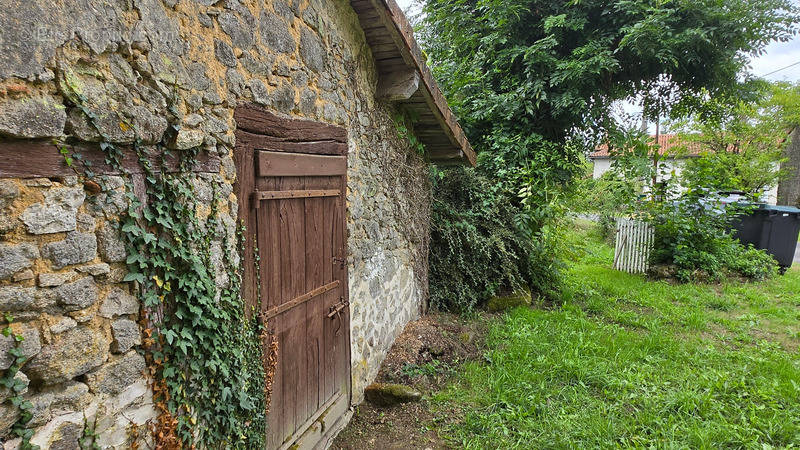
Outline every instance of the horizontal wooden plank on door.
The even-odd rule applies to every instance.
[[[339,280],[335,280],[335,281],[319,287],[307,293],[297,297],[265,312],[264,314],[267,319],[274,317],[321,295],[333,289],[338,288],[340,284]]]
[[[324,190],[304,189],[302,190],[276,191],[257,191],[252,194],[253,207],[257,209],[260,208],[260,201],[267,200],[273,200],[295,198],[309,198],[332,197],[337,197],[341,194],[341,190],[337,189],[331,190]]]
[[[257,167],[258,175],[263,177],[274,176],[323,176],[342,175],[346,173],[347,168],[346,157],[342,156],[328,156],[260,151],[257,154]]]

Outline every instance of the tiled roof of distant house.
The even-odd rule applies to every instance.
[[[661,155],[670,154],[674,154],[680,148],[682,156],[698,156],[703,149],[703,144],[699,142],[685,141],[674,134],[660,134],[658,137],[659,152]],[[604,144],[597,147],[597,150],[589,155],[590,158],[607,158],[611,156],[608,150],[608,146]],[[650,138],[655,142],[655,135],[650,135]]]

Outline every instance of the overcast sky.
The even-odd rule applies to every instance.
[[[783,43],[777,42],[768,46],[765,54],[751,61],[751,71],[754,75],[765,78],[772,81],[800,81],[800,37],[796,37],[791,41]],[[396,0],[403,10],[413,3],[413,0]],[[626,105],[625,110],[630,114],[636,113],[636,107],[632,105]],[[786,67],[796,63],[793,67]]]

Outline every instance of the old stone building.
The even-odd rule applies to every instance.
[[[426,293],[430,163],[474,164],[474,154],[427,69],[407,22],[393,0],[5,0],[0,15],[0,310],[14,320],[0,339],[0,370],[13,374],[17,388],[0,388],[0,438],[9,449],[28,439],[43,448],[78,448],[78,440],[89,437],[102,448],[148,447],[157,444],[152,432],[165,413],[153,399],[161,360],[147,346],[160,313],[179,323],[182,317],[167,303],[173,292],[197,289],[190,283],[168,286],[157,276],[137,279],[135,269],[153,264],[138,260],[137,237],[182,245],[171,216],[158,217],[138,231],[122,227],[132,214],[170,206],[193,220],[185,229],[205,236],[207,249],[197,260],[211,273],[210,308],[241,282],[242,315],[261,315],[267,337],[258,343],[273,360],[266,370],[272,390],[266,447],[325,445],[359,402],[397,334],[424,309]],[[191,205],[170,204],[150,188],[169,176]],[[161,294],[165,310],[145,303],[149,284]],[[183,413],[202,430],[202,413],[196,405]]]

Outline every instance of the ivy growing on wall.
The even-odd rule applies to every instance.
[[[198,200],[194,191],[191,167],[201,149],[185,150],[172,155],[165,145],[170,135],[178,131],[178,125],[173,125],[160,144],[150,147],[162,156],[160,162],[151,162],[149,149],[137,139],[133,147],[144,176],[145,202],[135,195],[132,179],[122,165],[123,151],[104,137],[100,146],[107,155],[106,161],[125,175],[128,210],[121,220],[121,229],[128,252],[126,281],[135,283],[143,308],[144,346],[153,381],[155,402],[160,414],[153,432],[161,447],[172,448],[184,446],[247,448],[263,448],[266,431],[265,381],[261,341],[262,328],[255,314],[246,314],[240,294],[241,275],[237,244],[220,219],[219,208],[226,200],[221,197],[220,181],[212,181],[214,196],[207,219],[198,218]],[[80,91],[67,85],[64,93],[86,116],[95,129],[103,136],[94,113],[83,105],[87,103]],[[179,171],[172,173],[160,170],[171,156],[179,159]],[[225,275],[219,277],[215,270],[221,266],[225,268]],[[104,177],[95,177],[105,191]],[[171,115],[178,116],[174,108],[170,108]]]
[[[406,141],[413,150],[420,155],[424,155],[425,151],[424,145],[422,143],[413,132],[413,123],[415,123],[417,119],[412,115],[410,111],[402,111],[402,110],[393,115],[393,119],[398,136],[402,140]]]
[[[13,358],[9,367],[5,370],[0,378],[0,386],[8,391],[8,401],[18,410],[19,415],[12,427],[12,432],[14,436],[21,438],[20,450],[34,450],[39,448],[39,446],[31,444],[30,440],[33,435],[33,430],[26,427],[32,418],[32,403],[23,397],[26,385],[23,381],[16,377],[23,364],[28,360],[23,354],[22,345],[25,339],[23,335],[14,333],[11,327],[13,320],[12,315],[6,314],[4,318],[7,324],[2,330],[2,335],[13,340],[14,346],[9,350],[8,354]]]

